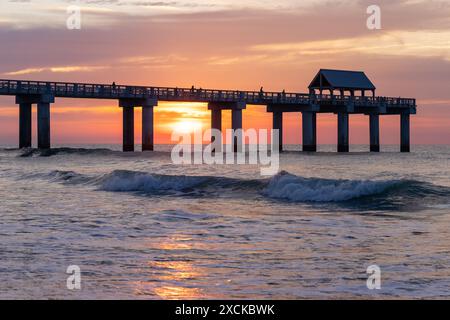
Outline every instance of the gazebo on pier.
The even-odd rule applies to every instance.
[[[337,90],[340,94],[343,99],[347,91],[353,100],[356,92],[360,92],[361,97],[365,97],[366,91],[370,91],[374,100],[376,96],[376,88],[364,72],[358,71],[333,70],[327,69],[320,69],[308,87],[310,95],[315,95],[317,89],[322,97],[324,90],[329,91],[332,100],[334,97],[334,92]],[[349,112],[337,112],[338,120],[338,152],[349,152]],[[370,117],[370,127],[371,151],[379,152],[379,144],[379,115],[371,112]],[[310,149],[315,151],[316,148],[314,140],[313,145]],[[312,125],[315,127],[315,123]]]
[[[318,92],[322,95],[324,90],[329,91],[331,95],[334,95],[334,91],[339,91],[340,95],[343,97],[346,91],[350,92],[350,96],[354,96],[356,91],[360,91],[362,96],[364,97],[366,91],[370,91],[373,97],[375,97],[376,88],[366,75],[364,72],[358,71],[330,70],[331,69],[321,69],[314,78],[309,87],[310,94],[316,93],[316,89],[320,91]]]

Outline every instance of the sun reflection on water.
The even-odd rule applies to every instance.
[[[183,259],[179,260],[168,260],[148,261],[145,267],[142,271],[146,273],[150,273],[148,281],[140,281],[134,283],[134,294],[140,296],[153,296],[160,299],[179,300],[187,299],[187,300],[203,298],[207,296],[197,284],[204,274],[204,270],[191,262]],[[163,242],[151,245],[152,248],[168,251],[185,250],[191,250],[196,247],[191,242],[193,238],[177,235],[167,239]]]
[[[155,288],[155,292],[161,299],[174,300],[191,300],[200,299],[205,296],[199,288],[192,288],[169,286]]]

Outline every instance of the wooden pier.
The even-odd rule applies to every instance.
[[[55,103],[55,98],[115,99],[123,110],[123,151],[134,151],[134,108],[142,107],[142,151],[154,150],[154,117],[153,112],[159,101],[199,102],[208,104],[208,108],[211,112],[211,127],[217,129],[222,128],[222,110],[232,110],[232,129],[241,129],[243,113],[247,105],[257,105],[266,106],[266,111],[273,113],[273,128],[282,131],[283,125],[283,112],[302,112],[303,151],[313,152],[317,150],[317,113],[333,113],[338,115],[338,132],[337,151],[342,152],[349,152],[349,117],[353,114],[363,114],[369,117],[370,151],[375,152],[380,151],[379,138],[379,117],[383,115],[396,115],[400,116],[401,152],[410,152],[410,114],[416,114],[416,100],[408,98],[376,97],[376,88],[363,72],[321,69],[311,83],[308,93],[269,92],[259,91],[219,90],[187,88],[132,86],[124,85],[14,80],[0,80],[0,95],[15,96],[19,109],[19,148],[31,148],[31,105],[37,103],[38,117],[38,148],[47,149],[51,147],[50,134],[51,104]],[[280,150],[282,150],[282,134],[280,134]]]

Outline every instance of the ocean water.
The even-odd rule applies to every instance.
[[[450,146],[414,146],[411,154],[398,154],[397,146],[387,147],[379,154],[366,154],[367,146],[353,146],[353,153],[343,155],[330,152],[334,146],[320,146],[322,152],[311,154],[292,151],[281,154],[280,173],[272,177],[262,177],[258,165],[195,165],[177,166],[172,164],[168,146],[159,146],[155,153],[121,153],[118,146],[81,146],[69,148],[56,148],[47,153],[34,150],[0,149],[0,298],[63,299],[250,299],[351,298],[362,299],[431,298],[450,298]],[[366,268],[377,264],[381,270],[381,290],[368,290]],[[71,264],[81,268],[81,290],[67,290],[67,270]]]

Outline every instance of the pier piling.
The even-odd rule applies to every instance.
[[[369,118],[370,144],[370,152],[380,152],[379,128],[379,115],[377,114],[371,114],[370,113]]]
[[[44,102],[39,102],[37,106],[38,126],[38,149],[49,149],[51,145],[50,140],[50,103]]]
[[[30,148],[32,145],[32,103],[20,103],[19,106],[19,148]]]
[[[123,151],[126,152],[133,152],[134,150],[134,107],[128,106],[129,107],[124,107],[122,108],[123,112]]]
[[[349,114],[347,113],[338,113],[338,152],[349,152]]]
[[[154,149],[154,107],[155,106],[151,105],[145,106],[146,105],[142,106],[142,151],[153,151]]]
[[[242,151],[243,143],[242,138],[243,140],[242,131],[242,109],[234,108],[236,109],[232,109],[232,128],[234,132],[233,147],[234,152],[240,152]]]
[[[317,133],[316,135],[317,127],[317,116],[315,112],[302,112],[302,127],[303,147],[303,151],[312,152],[317,152]]]
[[[273,128],[274,130],[278,129],[279,131],[279,142],[278,140],[279,146],[279,152],[282,152],[283,150],[283,113],[281,112],[273,112]]]
[[[402,113],[400,117],[401,117],[401,126],[400,124],[401,130],[401,152],[410,152],[410,114],[408,113]]]
[[[219,108],[211,108],[211,129],[215,129],[221,131],[222,129],[222,110]],[[222,141],[221,136],[217,136],[212,135],[211,140],[213,144],[212,152],[221,152],[222,150]]]

